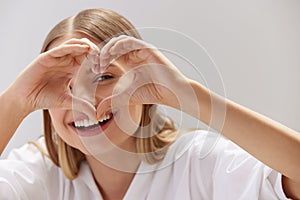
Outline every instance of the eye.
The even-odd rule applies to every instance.
[[[95,82],[100,82],[113,78],[113,76],[109,75],[102,75],[98,77],[95,79]]]

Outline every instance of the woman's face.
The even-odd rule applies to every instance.
[[[93,155],[96,151],[97,153],[105,151],[105,148],[109,148],[116,146],[127,151],[135,152],[135,139],[133,135],[139,125],[142,113],[142,105],[130,105],[112,110],[112,108],[108,107],[103,110],[97,124],[95,124],[88,119],[87,115],[75,107],[71,110],[55,109],[49,110],[53,125],[56,132],[66,143],[73,147],[78,149],[87,155]],[[71,87],[72,87],[71,91],[73,95],[91,103],[97,108],[98,104],[105,98],[111,96],[117,82],[121,76],[127,72],[124,63],[121,59],[117,59],[103,74],[96,74],[91,71],[91,63],[84,61],[84,64],[80,66],[77,74],[72,78]],[[71,38],[82,38],[86,36],[79,34],[74,34],[69,37],[64,37],[57,40],[50,46],[52,48]],[[118,123],[122,121],[126,121],[127,123]],[[124,128],[124,124],[129,126]],[[94,42],[97,46],[97,42],[90,40]],[[104,144],[102,140],[106,141]]]

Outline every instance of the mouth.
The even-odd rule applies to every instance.
[[[75,130],[78,135],[83,136],[91,136],[99,134],[105,130],[109,125],[113,119],[114,118],[114,114],[111,112],[110,112],[106,114],[105,113],[103,117],[96,122],[94,122],[88,119],[81,119],[75,120],[68,124],[73,128],[71,129]]]

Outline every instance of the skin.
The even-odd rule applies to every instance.
[[[91,168],[97,184],[102,194],[105,199],[121,199],[126,192],[135,174],[115,170],[109,166],[105,165],[97,159],[90,155],[91,153],[82,142],[77,134],[67,124],[72,118],[75,112],[81,115],[86,115],[91,119],[95,119],[95,106],[102,100],[103,96],[101,95],[92,100],[88,98],[81,99],[76,97],[69,90],[69,86],[72,85],[72,78],[79,69],[80,65],[87,55],[95,55],[100,52],[93,42],[85,38],[82,39],[83,35],[73,34],[55,41],[47,52],[42,54],[27,67],[13,83],[0,97],[0,103],[11,102],[6,106],[0,106],[0,118],[8,125],[0,127],[0,138],[1,136],[0,149],[2,152],[17,128],[24,118],[33,111],[43,108],[49,109],[55,130],[68,144],[80,150],[86,154],[87,160]],[[110,125],[102,135],[106,135],[109,140],[109,145],[115,147],[131,152],[136,152],[135,145],[135,138],[120,130],[113,120]],[[127,122],[135,124],[139,123],[141,116],[141,105],[136,105],[129,108],[130,116],[120,116],[131,120]],[[114,69],[106,71],[117,78],[126,72],[120,63],[114,63]],[[131,159],[131,171],[135,171],[140,161],[139,159]],[[84,110],[88,112],[82,113],[72,110],[73,106],[79,110]],[[107,97],[113,87],[106,87],[109,89],[104,92]],[[98,85],[101,90],[105,89],[104,81]],[[110,79],[110,84],[113,84],[115,80]],[[104,114],[101,111],[99,118]],[[121,109],[117,112],[122,113]],[[121,158],[115,157],[116,160]],[[107,110],[108,107],[102,110]],[[111,153],[114,153],[112,148]]]
[[[142,110],[142,105],[132,105],[128,107],[130,116],[126,116],[125,108],[118,109],[119,117],[123,119],[131,119],[124,122],[127,124],[133,124],[130,133],[123,131],[113,119],[109,126],[103,133],[107,138],[103,144],[103,137],[93,137],[93,144],[98,144],[97,152],[104,152],[105,155],[96,158],[93,156],[94,152],[89,146],[91,142],[83,140],[69,124],[75,116],[86,115],[84,114],[73,110],[53,109],[49,109],[49,111],[52,121],[54,127],[59,136],[67,143],[83,152],[86,156],[87,161],[91,169],[98,187],[104,199],[122,199],[126,192],[135,174],[127,172],[125,171],[136,171],[140,161],[139,157],[131,158],[124,158],[124,155],[118,152],[118,148],[130,152],[136,152],[135,137],[131,136],[136,130],[141,118]],[[92,81],[99,76],[108,75],[112,77],[98,82],[97,86],[87,85],[83,88],[79,88],[83,85],[76,85],[76,89],[73,83],[73,92],[75,89],[84,91],[84,93],[80,92],[80,97],[84,96],[86,100],[93,104],[96,108],[104,98],[111,96],[116,83],[120,77],[128,71],[123,67],[124,63],[121,59],[115,62],[107,69],[103,75],[91,73],[86,74],[84,70],[83,83],[93,82]],[[118,170],[108,164],[112,162],[119,162],[121,159],[124,162],[130,163],[129,169],[123,170]],[[70,38],[83,38],[85,35],[77,34],[73,34],[70,36],[61,38],[55,42],[51,48],[58,46]],[[109,110],[109,106],[106,108],[101,109],[104,111]],[[88,88],[94,88],[94,91],[88,91]],[[76,76],[79,80],[82,77]],[[101,143],[105,147],[101,148]],[[104,156],[107,154],[109,159]],[[97,44],[94,40],[93,42]]]
[[[1,113],[0,118],[4,120],[7,124],[7,126],[2,126],[0,131],[1,137],[0,148],[1,153],[19,125],[27,115],[36,110],[44,108],[71,108],[72,96],[67,89],[68,87],[69,77],[75,70],[76,66],[81,63],[84,57],[87,53],[96,51],[89,42],[81,40],[71,40],[62,45],[38,56],[33,62],[29,64],[16,80],[1,94],[0,99],[1,103],[8,102],[12,102],[4,106],[0,106]],[[93,110],[93,108],[87,103],[74,98],[74,103],[87,110]],[[52,74],[56,74],[56,76],[51,78]]]
[[[65,38],[50,51],[38,57],[16,80],[0,97],[0,119],[6,126],[0,127],[0,149],[3,150],[21,122],[28,114],[37,109],[46,108],[51,109],[51,115],[58,133],[70,144],[88,154],[87,158],[93,172],[95,180],[105,199],[121,199],[126,192],[135,174],[120,172],[104,165],[87,153],[81,143],[73,132],[68,129],[67,122],[71,117],[72,104],[70,100],[75,98],[75,104],[86,111],[86,115],[93,118],[91,113],[95,112],[98,119],[103,115],[103,110],[110,108],[127,108],[131,106],[139,106],[144,103],[151,103],[167,105],[183,111],[197,118],[215,129],[269,166],[283,174],[283,188],[287,196],[299,200],[300,177],[298,170],[300,166],[300,137],[298,133],[276,122],[220,96],[207,89],[198,83],[183,76],[169,60],[153,47],[139,40],[124,36],[113,39],[102,48],[100,52],[93,44],[85,40],[69,40]],[[136,75],[134,81],[120,92],[116,94],[98,97],[92,101],[88,98],[78,99],[68,92],[69,79],[64,80],[62,77],[72,76],[87,53],[99,56],[100,69],[95,67],[94,71],[108,72],[107,64],[116,57],[123,55],[117,61],[126,73]],[[111,124],[112,128],[104,132],[116,145],[130,151],[134,151],[130,141],[131,136],[122,136],[122,130],[116,131],[116,124]],[[43,85],[43,81],[39,77],[47,78],[47,74],[55,74],[57,79],[47,85]],[[138,68],[142,65],[153,66],[153,63],[160,64],[160,67]],[[133,119],[138,119],[139,114],[130,112]],[[63,87],[56,82],[63,79],[60,83],[68,83]],[[136,167],[140,160],[135,160],[132,168]],[[145,80],[152,84],[141,85]],[[224,116],[223,107],[226,113],[224,120],[220,120]],[[25,78],[31,75],[31,79]],[[121,84],[123,79],[119,79]]]
[[[154,84],[144,86],[131,96],[129,103],[136,104],[139,102],[145,102],[163,104],[183,111],[200,120],[215,129],[234,142],[261,161],[272,168],[283,174],[282,181],[284,191],[289,198],[296,199],[300,199],[300,175],[299,171],[300,167],[300,134],[286,127],[281,124],[233,102],[218,95],[204,87],[200,84],[183,76],[170,61],[157,50],[144,42],[136,39],[124,36],[119,36],[102,49],[100,57],[100,63],[104,66],[120,52],[126,53],[129,61],[128,66],[134,71],[138,65],[148,65],[153,67],[144,74],[141,74],[141,70],[137,69],[137,73],[143,80],[150,76]],[[115,106],[121,106],[124,101],[119,101],[122,97],[127,95],[135,86],[133,83],[123,94],[117,95],[111,100]],[[158,63],[162,65],[158,72],[152,63]],[[110,101],[105,101],[97,108],[100,109]],[[138,94],[147,94],[148,92],[152,95],[146,98]],[[164,73],[160,81],[156,77]],[[160,83],[164,83],[167,87],[161,87]]]
[[[90,82],[90,84],[83,88],[80,97],[84,96],[85,100],[96,106],[105,98],[111,96],[115,85],[119,78],[126,73],[126,69],[123,67],[121,62],[115,62],[113,66],[109,67],[103,75],[99,75],[91,73],[86,74],[84,71],[84,77],[85,79],[81,81],[84,83]],[[66,109],[48,109],[55,129],[60,136],[70,145],[77,148],[83,152],[88,155],[90,154],[81,140],[76,131],[70,127],[69,122],[74,120],[77,116],[86,115],[77,111]],[[113,120],[109,127],[103,132],[113,144],[123,148],[124,150],[131,151],[135,152],[134,146],[134,137],[130,137],[128,134],[123,132],[117,125],[114,120]],[[129,111],[131,115],[129,116],[134,124],[139,124],[141,116],[142,110],[141,105],[133,105],[128,107]],[[52,44],[51,48],[58,46],[64,42],[72,38],[82,38],[85,36],[81,34],[72,34],[72,36],[65,37],[61,38]],[[108,75],[112,77],[111,78],[99,81],[97,83],[92,85],[93,80],[104,75]],[[86,90],[86,87],[93,88],[93,86],[95,91],[90,91]],[[107,110],[109,110],[109,105],[108,108],[103,108],[102,114]],[[79,90],[82,88],[74,88],[73,86],[73,90],[77,89]],[[78,87],[83,87],[79,85],[75,85]],[[133,132],[137,130],[136,129],[131,131]]]

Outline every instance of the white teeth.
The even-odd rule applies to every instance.
[[[76,128],[83,128],[83,127],[85,128],[99,124],[98,123],[98,122],[94,122],[90,120],[86,119],[85,120],[75,121],[74,123]],[[103,118],[99,119],[99,122],[103,122],[103,121],[108,120],[113,116],[111,115],[105,115]]]
[[[87,127],[98,124],[98,122],[94,122],[90,120],[84,119],[86,120],[76,121],[74,123],[76,128],[77,126],[77,128],[80,127]]]
[[[111,118],[111,115],[106,115],[102,118],[98,120],[101,122],[102,122]]]

